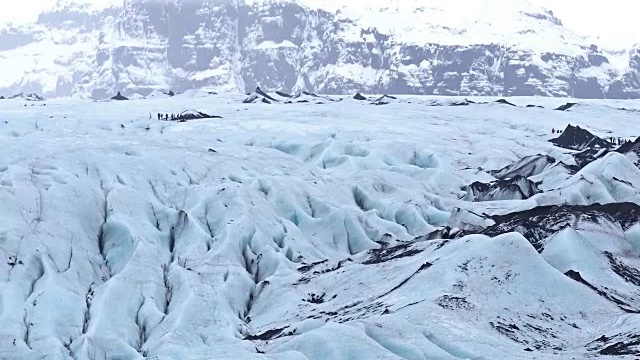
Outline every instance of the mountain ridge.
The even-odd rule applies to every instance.
[[[49,97],[68,96],[108,98],[120,90],[124,95],[171,89],[179,92],[194,88],[207,88],[217,91],[250,91],[256,87],[289,92],[309,91],[328,94],[381,93],[441,95],[555,96],[585,98],[640,98],[640,46],[630,51],[626,65],[621,69],[619,56],[608,54],[563,27],[562,22],[549,11],[522,0],[502,6],[493,1],[485,0],[458,14],[452,13],[459,2],[433,0],[420,7],[416,1],[401,5],[397,1],[379,0],[358,11],[353,6],[338,8],[335,2],[322,3],[315,0],[285,0],[270,2],[253,0],[227,1],[196,0],[188,2],[136,0],[123,2],[121,6],[92,7],[65,2],[40,15],[36,24],[5,27],[0,33],[0,67],[17,69],[0,77],[0,94],[8,95],[19,92],[35,92]],[[497,20],[492,14],[499,10],[506,15]]]

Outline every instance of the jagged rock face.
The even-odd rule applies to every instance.
[[[630,160],[634,162],[636,166],[640,167],[640,136],[633,142],[630,141],[624,144],[614,151],[624,154],[631,159]]]
[[[561,135],[557,138],[550,141],[558,147],[574,150],[583,150],[588,148],[593,150],[610,148],[612,144],[592,134],[587,130],[583,129],[579,126],[568,125]]]
[[[632,152],[638,155],[640,155],[640,137],[639,137],[634,141],[632,142],[630,141],[622,145],[617,149],[616,148],[616,152],[619,152],[623,154],[627,154]]]
[[[373,93],[456,95],[570,96],[590,98],[620,98],[637,97],[640,86],[637,74],[640,69],[640,56],[636,50],[630,57],[629,70],[617,79],[609,70],[609,59],[592,46],[585,45],[579,54],[570,55],[528,50],[487,40],[487,44],[455,45],[432,43],[418,45],[404,41],[401,35],[388,34],[339,14],[311,8],[296,2],[272,2],[252,4],[227,0],[164,1],[138,0],[126,2],[120,7],[94,12],[73,8],[63,8],[41,15],[36,25],[0,32],[0,52],[13,54],[25,45],[46,46],[56,33],[77,51],[63,53],[46,64],[23,65],[25,71],[37,72],[41,76],[27,75],[0,84],[0,90],[9,93],[24,91],[43,93],[47,96],[83,95],[103,99],[119,90],[126,96],[134,92],[144,94],[156,89],[173,89],[177,91],[205,87],[217,89],[247,91],[261,85],[265,90],[300,91],[304,90],[327,94],[364,92]],[[562,27],[561,21],[549,14],[527,14],[545,27]]]
[[[617,79],[608,87],[607,96],[610,98],[627,98],[636,99],[640,98],[640,46],[638,46],[631,51],[628,69],[621,77]]]
[[[569,205],[538,207],[527,211],[492,217],[496,224],[485,229],[481,233],[486,235],[493,236],[514,231],[522,233],[538,251],[542,251],[545,245],[544,239],[568,226],[576,227],[578,223],[583,222],[602,225],[606,222],[618,224],[624,231],[640,222],[640,206],[633,203],[614,203],[603,205],[598,204],[587,206],[573,206]]]
[[[475,182],[468,186],[467,191],[467,196],[466,200],[475,201],[517,200],[527,199],[539,192],[539,190],[534,182],[522,176],[516,176],[506,180],[500,180],[489,183]]]
[[[514,163],[498,170],[489,172],[495,177],[500,180],[524,177],[525,178],[539,174],[549,166],[556,163],[556,159],[548,155],[533,155],[525,157]]]

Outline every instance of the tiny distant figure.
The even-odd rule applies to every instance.
[[[552,134],[555,134],[555,128],[552,128]]]
[[[168,114],[165,114],[165,121],[168,121]]]
[[[157,115],[158,120],[161,120],[161,115],[159,112]]]
[[[152,118],[152,115],[150,111],[149,113],[149,120],[153,119]]]

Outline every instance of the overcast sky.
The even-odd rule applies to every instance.
[[[599,38],[602,45],[613,47],[628,47],[636,43],[640,43],[640,28],[637,24],[637,18],[640,13],[640,0],[529,0],[533,3],[541,5],[553,11],[563,22],[568,28],[579,34]],[[0,20],[4,21],[11,20],[23,20],[35,17],[40,10],[53,4],[57,0],[28,0],[21,2],[26,5],[6,4],[0,13]],[[123,0],[92,0],[91,3],[108,3],[120,2]],[[510,1],[508,0],[494,0],[498,1]]]
[[[529,0],[533,3],[541,5],[553,11],[555,15],[561,19],[564,25],[578,34],[599,37],[606,44],[613,46],[629,46],[640,42],[640,29],[637,25],[637,19],[640,12],[640,1],[636,0]]]

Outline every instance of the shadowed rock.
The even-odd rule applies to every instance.
[[[290,94],[284,92],[278,91],[274,92],[279,96],[287,98],[293,98],[294,96]]]
[[[185,110],[179,114],[174,120],[181,122],[184,122],[189,120],[204,119],[216,119],[223,118],[220,116],[211,115],[195,110]]]
[[[576,105],[578,104],[576,103],[567,103],[563,105],[553,110],[563,111],[566,111],[570,109]]]
[[[255,93],[270,101],[275,102],[279,101],[265,92],[259,87],[258,86],[255,90]]]
[[[548,155],[531,155],[523,158],[516,162],[501,169],[493,171],[489,171],[490,174],[499,179],[507,179],[517,177],[528,177],[540,174],[550,165],[556,163],[556,159]]]
[[[390,103],[391,101],[396,100],[398,98],[393,96],[387,95],[386,94],[378,98],[371,102],[374,105],[385,105]]]
[[[578,222],[601,223],[607,222],[619,224],[622,229],[626,230],[640,222],[640,206],[633,203],[613,203],[604,205],[598,204],[586,206],[563,205],[557,206],[541,206],[530,210],[491,217],[495,224],[479,232],[492,237],[502,234],[515,231],[520,233],[528,239],[540,253],[544,248],[544,241],[550,236],[568,226],[575,226]]]
[[[618,149],[614,150],[619,153],[625,154],[629,154],[633,153],[640,157],[640,137],[639,137],[634,141],[632,142],[630,141],[621,145]]]
[[[505,99],[498,99],[500,100],[496,100],[495,103],[506,104],[504,105],[515,106],[513,107],[517,106],[515,104],[511,103]]]
[[[608,142],[592,134],[588,131],[577,126],[568,125],[561,135],[557,138],[550,140],[554,145],[562,148],[580,151],[589,148],[595,149],[610,148],[612,145]]]
[[[43,101],[44,99],[43,97],[35,93],[19,93],[8,98],[11,99],[22,99],[28,101]]]
[[[111,100],[123,101],[128,100],[130,99],[126,97],[121,94],[121,92],[118,92],[115,96],[111,97]]]
[[[247,94],[249,96],[243,100],[243,103],[254,103],[259,102],[267,104],[270,104],[274,102],[278,102],[278,100],[265,92],[259,87],[257,87],[254,92]],[[289,96],[291,95],[285,94],[287,98],[291,97]]]
[[[471,201],[486,201],[509,200],[520,200],[527,199],[540,192],[535,183],[520,175],[517,175],[509,179],[493,181],[489,183],[475,182],[467,187],[467,195],[466,200]]]
[[[576,169],[581,169],[590,163],[604,156],[609,153],[609,150],[605,148],[588,148],[578,153],[572,155],[576,163]]]

